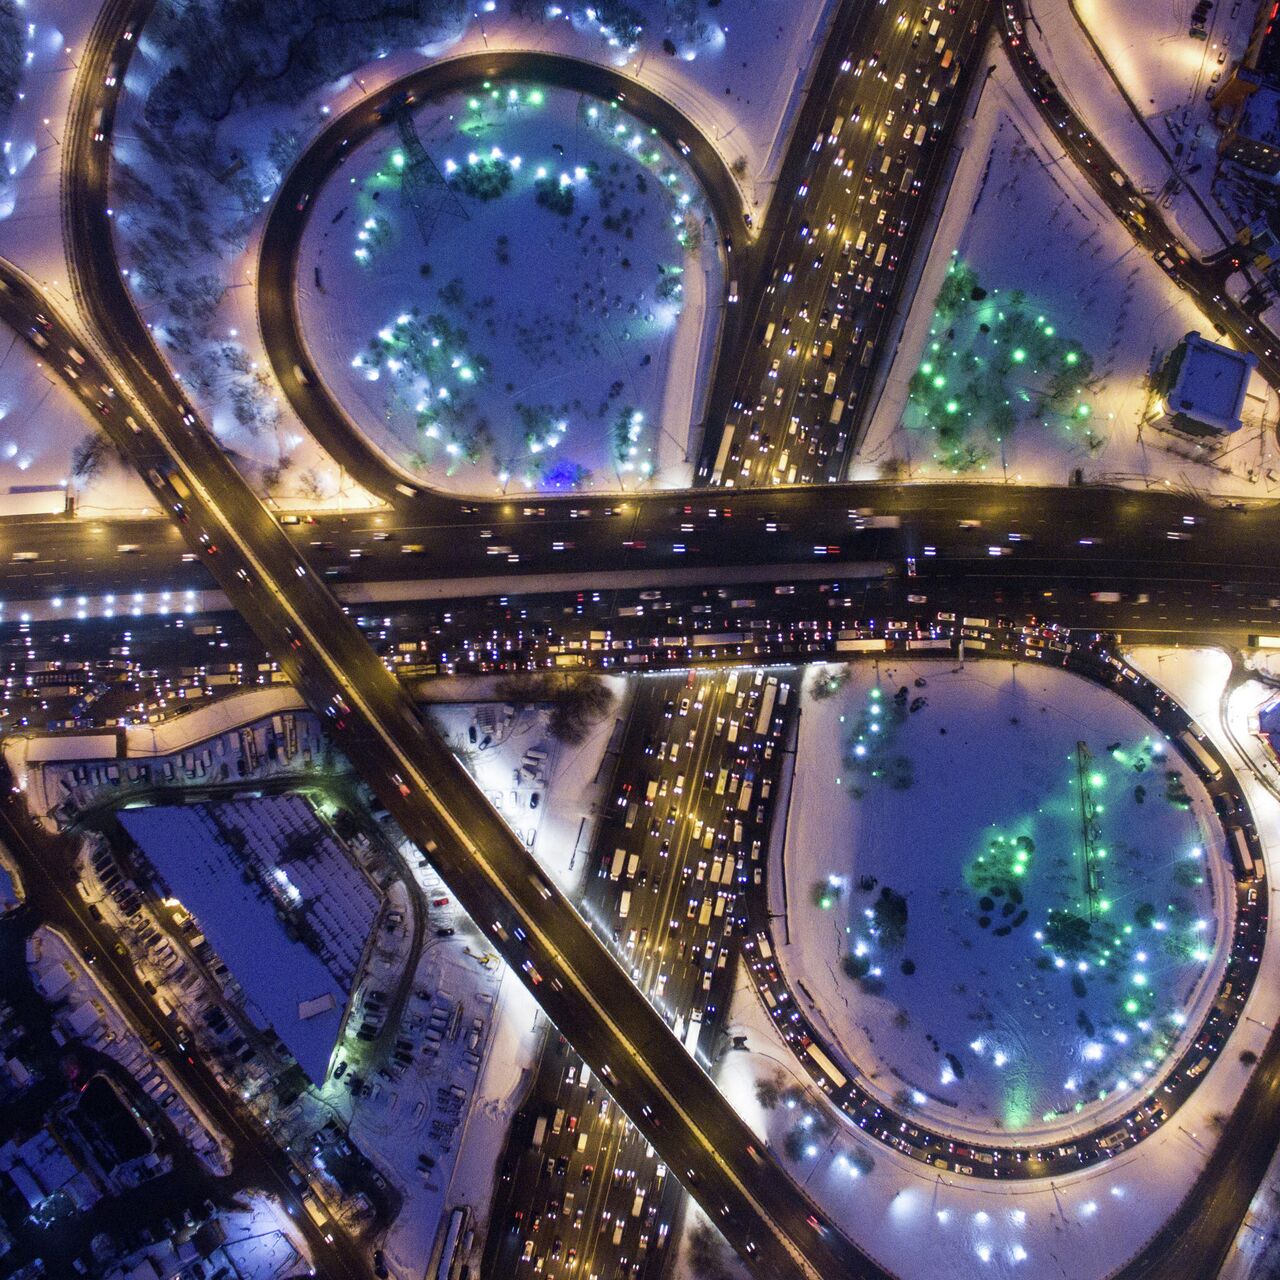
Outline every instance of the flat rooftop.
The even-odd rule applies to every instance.
[[[312,1082],[323,1082],[340,1027],[347,996],[325,963],[314,952],[287,936],[269,897],[241,877],[241,865],[208,812],[194,807],[161,806],[121,811],[119,819],[175,895],[193,913],[210,942],[243,989],[254,1020],[271,1026]],[[303,1017],[301,1009],[314,1010],[329,997],[328,1009]]]
[[[1235,431],[1241,424],[1240,415],[1250,374],[1257,360],[1250,354],[1238,352],[1204,339],[1195,331],[1187,335],[1175,356],[1177,362],[1176,375],[1168,393],[1169,409],[1223,432]]]

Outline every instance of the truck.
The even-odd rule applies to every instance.
[[[1232,829],[1232,851],[1239,879],[1254,880],[1259,878],[1259,870],[1249,850],[1247,836],[1243,828],[1236,827]]]
[[[612,865],[610,871],[610,879],[615,881],[619,879],[624,868],[627,856],[626,850],[622,848],[616,848],[613,856]]]
[[[776,677],[770,677],[764,690],[755,728],[757,736],[764,736],[770,731],[777,693],[778,683]]]
[[[683,1039],[684,1046],[691,1055],[695,1052],[701,1031],[702,1017],[701,1012],[695,1010],[690,1015]]]
[[[619,919],[625,919],[629,915],[631,900],[631,891],[625,889],[621,895],[619,910]]]
[[[847,1083],[847,1078],[834,1064],[828,1056],[815,1044],[810,1043],[806,1048],[806,1052],[811,1061],[827,1079],[833,1088],[841,1090]]]
[[[545,1138],[548,1124],[547,1116],[543,1115],[538,1117],[534,1129],[531,1146],[535,1149],[540,1148]]]
[[[1215,780],[1221,776],[1222,769],[1202,745],[1201,736],[1193,725],[1177,736],[1185,751],[1200,767],[1210,779]]]
[[[713,485],[719,484],[723,474],[733,442],[734,427],[732,423],[726,423],[723,430],[721,440],[712,473],[711,481]]]

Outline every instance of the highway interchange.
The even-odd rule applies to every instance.
[[[101,365],[17,272],[4,272],[4,318],[68,356],[67,377],[107,411],[102,420],[172,515],[187,549],[122,560],[119,547],[144,540],[104,522],[100,552],[85,554],[66,524],[41,531],[40,560],[57,565],[35,593],[103,592],[208,572],[258,633],[410,835],[433,855],[457,895],[579,1050],[677,1178],[681,1178],[762,1276],[880,1274],[823,1222],[716,1092],[602,941],[544,879],[467,776],[421,724],[412,705],[328,589],[332,578],[398,578],[409,560],[432,576],[538,578],[572,559],[576,573],[625,566],[653,571],[655,584],[673,564],[752,564],[768,538],[772,563],[886,559],[900,565],[898,586],[929,582],[929,613],[957,589],[983,607],[1007,592],[1022,614],[1027,593],[1069,592],[1072,607],[1098,585],[1185,590],[1185,617],[1152,630],[1204,635],[1221,625],[1203,610],[1226,583],[1242,585],[1260,599],[1275,576],[1268,558],[1272,512],[1215,509],[1181,495],[1106,491],[849,486],[746,491],[740,486],[790,478],[794,452],[765,428],[739,442],[739,478],[733,492],[632,496],[611,505],[597,498],[454,501],[407,486],[377,460],[375,491],[393,497],[392,511],[285,527],[259,503],[203,430],[133,309],[115,262],[106,210],[108,151],[94,122],[107,66],[126,57],[149,5],[114,2],[105,5],[86,54],[67,138],[64,216],[77,294],[110,360]],[[791,211],[765,226],[777,247],[755,267],[760,307],[721,340],[741,352],[744,396],[776,383],[766,413],[793,423],[827,369],[818,337],[828,331],[848,344],[857,321],[823,322],[833,263],[807,267],[814,292],[779,298],[795,235],[807,243],[832,217],[848,167],[870,164],[881,128],[897,151],[915,147],[882,122],[890,109],[900,123],[927,85],[895,86],[913,67],[913,21],[898,25],[896,7],[883,6],[877,19],[890,30],[857,34],[888,49],[872,68],[842,56],[867,127],[813,187],[812,215]],[[817,478],[846,445],[819,413],[796,430],[808,440],[795,480]],[[957,45],[979,36],[987,7],[976,4],[955,20]],[[885,224],[915,197],[893,164]],[[31,562],[8,555],[1,589],[32,581]],[[1226,325],[1256,342],[1250,318],[1215,299]],[[832,229],[832,244],[869,222],[873,187],[852,221]],[[272,305],[291,309],[292,288],[262,285],[264,318]],[[805,147],[822,165],[833,142],[796,137],[791,157]],[[1133,599],[1112,611],[1128,632],[1146,607]],[[1220,281],[1183,266],[1188,287],[1207,290]],[[657,951],[639,969],[641,987],[658,982]],[[850,398],[862,394],[871,375],[846,371]],[[358,448],[346,420],[333,425],[346,439],[333,452]],[[23,551],[19,526],[3,531],[6,550]],[[1005,35],[1017,57],[1014,8],[1007,7]],[[864,323],[859,342],[887,325],[883,315]],[[1126,197],[1095,180],[1120,213]],[[769,346],[759,342],[759,325],[776,326]]]

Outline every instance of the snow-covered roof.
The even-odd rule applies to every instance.
[[[250,1007],[260,1010],[311,1081],[323,1081],[340,1025],[345,996],[329,969],[310,949],[286,936],[271,900],[241,878],[241,866],[207,810],[195,807],[157,807],[122,811],[120,818],[131,837],[140,845],[174,893],[192,911],[213,946],[244,989]],[[299,1009],[327,993],[333,1000],[329,1012],[303,1017]]]
[[[1256,363],[1255,357],[1203,339],[1196,331],[1189,332],[1170,359],[1174,377],[1167,393],[1167,404],[1171,413],[1212,430],[1223,432],[1236,431],[1241,425],[1240,415],[1250,374]]]
[[[1268,146],[1280,148],[1280,91],[1264,82],[1245,101],[1236,130],[1237,134]]]
[[[95,734],[65,734],[41,736],[27,740],[26,759],[30,763],[41,762],[82,760],[115,759],[119,754],[119,735],[112,732]]]

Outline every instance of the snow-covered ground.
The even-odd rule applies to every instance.
[[[1221,442],[1197,440],[1146,421],[1154,403],[1149,381],[1179,340],[1191,329],[1215,336],[1186,293],[1179,291],[1092,192],[1049,135],[999,52],[996,71],[982,90],[977,118],[965,126],[963,156],[882,397],[850,474],[858,480],[893,475],[913,478],[1068,483],[1076,469],[1090,482],[1262,498],[1280,491],[1280,467],[1274,435],[1280,406],[1257,374],[1251,381],[1240,430]],[[950,291],[950,307],[939,313],[936,302]],[[975,302],[969,289],[974,285],[986,295]]]
[[[1104,1280],[1144,1246],[1185,1196],[1213,1148],[1216,1118],[1230,1112],[1248,1076],[1240,1054],[1261,1051],[1280,1010],[1280,957],[1270,944],[1231,1046],[1206,1073],[1197,1091],[1170,1124],[1111,1162],[1065,1178],[1004,1184],[940,1173],[866,1138],[829,1112],[773,1026],[752,987],[740,982],[729,1012],[728,1031],[747,1035],[747,1052],[726,1052],[717,1063],[717,1082],[746,1120],[781,1154],[789,1143],[799,1155],[782,1157],[835,1222],[901,1280],[1013,1280],[1020,1277]],[[1164,686],[1197,720],[1226,755],[1246,789],[1265,848],[1273,857],[1280,848],[1280,802],[1257,782],[1254,771],[1269,771],[1260,744],[1248,734],[1248,718],[1264,696],[1255,684],[1244,685],[1224,704],[1231,659],[1222,651],[1138,649],[1125,656],[1137,668]],[[1242,757],[1224,730],[1224,705],[1233,737],[1245,744]]]
[[[186,35],[176,36],[172,5],[161,5],[141,36],[116,119],[113,177],[118,245],[144,315],[214,429],[260,487],[280,502],[366,501],[306,435],[269,375],[254,311],[253,268],[265,209],[290,162],[325,119],[434,56],[525,48],[560,52],[614,65],[678,105],[715,142],[742,182],[744,201],[759,212],[779,164],[793,111],[833,0],[812,0],[784,12],[765,0],[730,0],[714,7],[699,0],[673,7],[659,0],[637,0],[641,29],[632,43],[626,33],[605,31],[589,4],[534,6],[518,0],[501,1],[439,24],[404,25],[379,48],[374,25],[347,28],[310,51],[300,84],[286,92],[284,80],[254,80],[249,92],[227,93],[237,54],[228,56],[221,76],[210,76],[202,63],[204,46],[218,24],[193,5]],[[654,403],[653,439],[672,437],[657,454],[682,458],[698,376],[687,356],[699,343],[681,344],[670,394]],[[208,119],[200,119],[171,76],[174,44],[185,46],[190,84],[196,84]],[[704,309],[691,277],[685,281],[689,328]],[[240,31],[232,42],[256,49],[274,41]],[[254,62],[278,65],[284,51],[274,48]],[[378,320],[378,329],[399,314],[395,309]]]
[[[873,1091],[913,1107],[931,1124],[959,1135],[1041,1136],[1095,1127],[1155,1078],[1213,994],[1230,935],[1229,869],[1221,834],[1199,784],[1142,716],[1116,695],[1059,670],[1027,663],[894,662],[854,664],[839,694],[804,700],[784,863],[788,913],[773,934],[783,969]],[[1094,842],[1091,858],[1085,858],[1082,824],[1086,808]],[[1087,884],[1090,862],[1096,878],[1091,902]]]
[[[21,267],[40,284],[47,287],[58,305],[74,315],[63,248],[60,209],[61,139],[80,54],[97,15],[99,6],[79,0],[23,0],[20,11],[25,27],[24,67],[18,83],[18,97],[4,125],[0,191],[0,255]]]
[[[151,513],[160,514],[148,489],[132,468],[123,464],[96,424],[91,410],[79,402],[60,377],[11,330],[0,324],[0,516],[60,513],[66,509],[69,489],[81,514],[94,516]]]
[[[300,255],[302,329],[317,369],[349,414],[385,453],[432,485],[470,491],[512,485],[518,489],[623,488],[646,482],[686,485],[695,378],[673,383],[675,370],[705,368],[720,324],[723,283],[717,233],[696,181],[679,156],[617,107],[566,90],[503,82],[486,91],[477,85],[418,108],[415,123],[423,146],[454,188],[424,235],[407,194],[405,150],[391,125],[353,154],[315,201]]]
[[[1043,1181],[996,1182],[941,1173],[869,1139],[834,1115],[795,1062],[750,985],[740,981],[730,1006],[725,1030],[747,1036],[746,1051],[722,1054],[714,1074],[720,1089],[837,1225],[900,1280],[1026,1280],[1104,1280],[1143,1247],[1182,1200],[1213,1149],[1214,1116],[1228,1112],[1247,1077],[1234,1052],[1223,1056],[1176,1119],[1126,1154],[1080,1174]],[[1268,1033],[1247,1022],[1237,1032],[1239,1047],[1260,1050]],[[1275,1016],[1280,1001],[1274,994],[1261,1010],[1256,993],[1247,1011],[1260,1020]],[[800,1153],[796,1159],[784,1154],[788,1145]]]
[[[1090,45],[1086,32],[1071,10],[1070,0],[1032,0],[1026,38],[1064,97],[1138,189],[1157,202],[1162,214],[1196,257],[1221,249],[1224,242],[1213,222],[1230,232],[1226,216],[1211,198],[1211,182],[1216,166],[1217,132],[1204,96],[1216,71],[1225,79],[1231,64],[1217,65],[1218,53],[1239,58],[1257,7],[1253,3],[1213,5],[1206,25],[1214,27],[1209,42],[1195,41],[1188,34],[1192,5],[1178,0],[1147,0],[1141,5],[1124,4],[1123,0],[1078,0],[1079,14],[1176,168],[1141,126]],[[1214,217],[1212,222],[1187,189],[1192,183]]]
[[[398,1274],[418,1274],[452,1208],[463,1204],[471,1210],[478,1266],[497,1165],[511,1119],[521,1105],[546,1025],[532,997],[491,950],[486,937],[454,901],[431,867],[420,865],[415,870],[432,906],[428,940],[413,979],[415,992],[401,1030],[416,1041],[427,1033],[416,1025],[439,1009],[461,1008],[458,1039],[443,1042],[391,1082],[382,1082],[378,1097],[356,1101],[332,1078],[324,1089],[325,1100],[353,1119],[352,1134],[404,1192],[405,1202],[383,1245]],[[559,744],[547,737],[547,714],[543,709],[493,702],[431,706],[430,713],[437,726],[510,825],[567,888],[586,860],[573,861],[578,833],[592,821],[596,779],[615,723],[609,715],[578,745]],[[376,957],[365,982],[385,988],[390,970],[378,970]],[[422,1152],[436,1162],[425,1175],[417,1163]],[[474,694],[483,694],[486,682],[470,681]],[[438,928],[456,930],[449,936],[435,935]],[[407,850],[410,863],[418,863],[416,852]],[[351,1036],[360,1020],[347,1021]],[[480,1023],[473,1047],[468,1036]],[[347,1051],[361,1047],[348,1039]]]
[[[285,1280],[310,1271],[309,1247],[299,1226],[279,1200],[261,1192],[249,1191],[238,1194],[233,1208],[219,1211],[214,1219],[222,1236],[221,1244],[201,1260],[210,1268],[232,1267],[238,1280]],[[174,1268],[181,1266],[176,1242],[166,1238],[143,1246],[103,1272],[103,1280],[135,1280],[140,1276],[175,1274]]]

